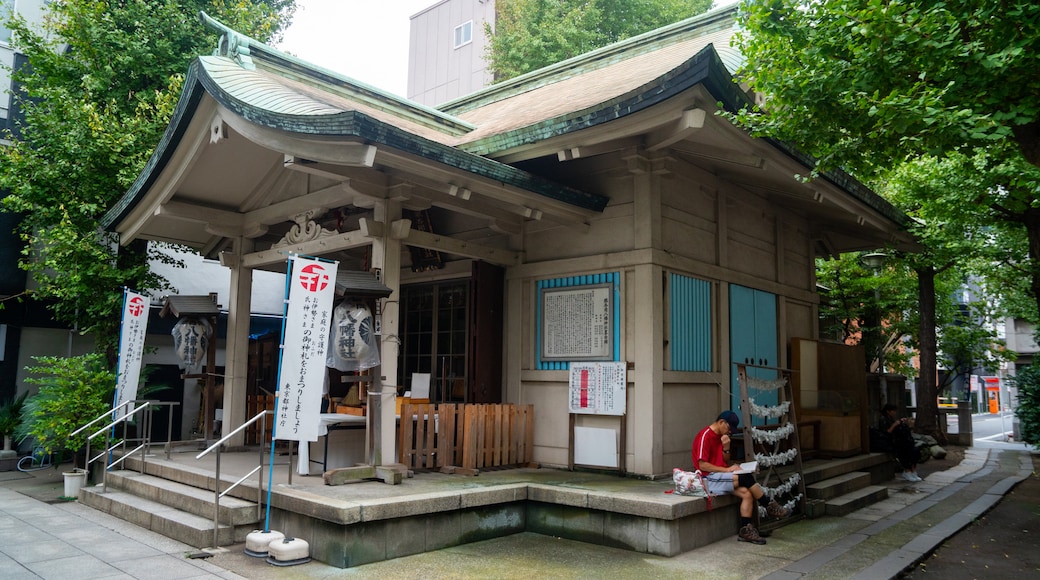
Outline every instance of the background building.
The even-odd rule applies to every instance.
[[[428,106],[434,106],[474,92],[493,83],[492,75],[485,67],[484,54],[486,45],[485,24],[495,25],[495,0],[442,0],[411,17],[407,95],[409,99]]]

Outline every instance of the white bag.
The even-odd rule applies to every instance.
[[[699,470],[691,472],[683,470],[679,468],[673,468],[673,481],[675,486],[674,493],[680,495],[707,498],[709,497],[706,485]]]

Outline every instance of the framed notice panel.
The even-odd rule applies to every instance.
[[[627,362],[611,362],[609,363],[571,363],[570,370],[569,391],[568,395],[570,413],[581,414],[624,415],[626,411],[626,379]]]
[[[548,361],[608,361],[613,359],[613,287],[610,283],[556,288],[542,288],[541,293],[541,359]]]

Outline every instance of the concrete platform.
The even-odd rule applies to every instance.
[[[738,518],[736,499],[731,496],[714,497],[711,511],[704,499],[672,495],[672,480],[648,481],[609,474],[528,468],[485,471],[476,476],[421,471],[393,486],[374,480],[329,486],[321,476],[302,476],[291,469],[288,453],[275,455],[272,473],[249,478],[222,500],[220,544],[240,541],[248,531],[223,504],[246,502],[241,512],[266,501],[269,480],[271,492],[270,528],[309,542],[312,558],[336,567],[352,567],[527,532],[623,549],[639,553],[671,557],[729,537]],[[143,476],[126,471],[108,475],[110,488],[135,492],[150,500],[171,497],[170,505],[191,513],[174,519],[166,507],[146,506],[142,509],[165,514],[148,519],[144,513],[126,518],[150,529],[178,529],[175,537],[195,546],[201,538],[213,538],[213,532],[189,531],[183,520],[212,514],[216,459],[213,454],[196,461],[196,449],[128,461],[127,468],[144,470]],[[839,485],[832,497],[868,484],[871,478],[891,475],[891,462],[886,456],[870,455],[836,460],[807,462],[803,473],[808,483],[843,477],[844,472],[857,469],[860,475]],[[253,469],[262,455],[266,464],[270,456],[254,450],[221,454],[221,490]],[[113,509],[129,511],[128,500],[108,501],[95,488],[85,491],[84,501],[116,514]],[[881,496],[859,494],[855,506]]]

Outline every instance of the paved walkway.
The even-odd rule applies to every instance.
[[[191,559],[197,550],[79,504],[57,500],[62,488],[60,472],[52,469],[32,474],[0,472],[0,579],[47,578],[70,580],[105,578],[174,579],[199,578],[242,578],[257,579],[370,577],[393,578],[658,578],[765,578],[772,580],[831,578],[893,578],[999,502],[1003,495],[1024,479],[1037,486],[1033,462],[1039,458],[1022,449],[1005,446],[966,448],[964,461],[948,470],[930,474],[923,483],[911,484],[894,479],[890,484],[890,498],[842,518],[829,517],[800,521],[775,531],[765,547],[725,540],[669,559],[528,533],[342,570],[314,562],[289,568],[276,567],[243,554],[241,545],[207,559]]]
[[[15,472],[0,472],[0,578],[7,580],[37,579],[78,580],[113,578],[164,580],[199,578],[244,578],[206,561],[186,558],[195,549],[74,502],[61,500],[41,501],[39,497],[57,498],[64,492],[60,471],[48,469],[30,474]]]

